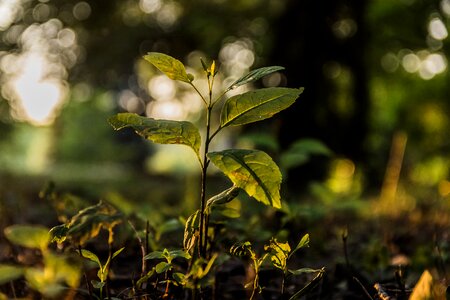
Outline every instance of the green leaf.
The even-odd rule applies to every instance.
[[[191,257],[191,255],[185,251],[183,250],[171,250],[170,252],[169,250],[169,254],[171,258],[171,259],[180,258],[190,259]]]
[[[236,88],[240,86],[248,83],[253,82],[261,78],[274,72],[279,71],[284,69],[284,67],[278,66],[270,66],[268,67],[264,67],[250,71],[247,75],[245,75],[234,82],[231,85],[227,90],[228,91]]]
[[[105,286],[106,282],[102,281],[100,282],[96,280],[91,280],[91,282],[92,286],[96,289],[101,289]]]
[[[120,223],[122,220],[121,215],[111,206],[101,201],[97,204],[89,207],[82,210],[72,218],[68,225],[69,229],[67,235],[75,244],[84,244],[88,240],[97,236],[101,228],[109,229]]]
[[[295,248],[291,253],[290,255],[294,254],[296,251],[304,247],[309,247],[310,238],[308,233],[301,238],[301,239]]]
[[[314,273],[319,272],[322,270],[320,269],[304,268],[299,268],[301,269],[293,270],[289,270],[289,272],[293,275],[299,275],[309,273]]]
[[[122,252],[125,248],[126,247],[123,247],[119,249],[113,253],[112,258],[113,259]]]
[[[172,264],[165,262],[161,262],[157,264],[155,268],[156,272],[159,274],[163,273],[171,269],[172,268]]]
[[[21,267],[19,267],[11,265],[4,264],[0,264],[0,285],[4,285],[3,284],[14,280],[22,276],[25,270]]]
[[[185,274],[178,272],[174,272],[172,275],[172,277],[175,281],[176,282],[181,285],[184,286],[186,283],[186,278]]]
[[[302,296],[307,294],[313,290],[319,283],[322,279],[325,272],[325,268],[321,268],[318,273],[311,281],[289,298],[289,300],[296,300],[301,298]]]
[[[221,128],[231,125],[232,126],[242,125],[266,119],[271,117],[275,114],[287,108],[295,102],[295,101],[303,91],[303,88],[297,89],[276,87],[274,88],[268,88],[251,91],[238,95],[232,97],[227,100],[222,108],[221,117]]]
[[[50,241],[50,237],[49,230],[43,226],[35,225],[13,225],[5,228],[4,233],[7,239],[11,242],[17,245],[29,248],[37,248],[41,250],[46,250],[47,246]]]
[[[49,242],[54,242],[61,243],[65,241],[67,237],[67,233],[69,229],[69,228],[66,223],[61,225],[58,225],[52,228],[51,228],[49,232],[51,241]]]
[[[280,188],[281,184],[281,173],[278,167],[273,161],[269,155],[262,151],[256,150],[249,150],[234,149],[218,152],[207,153],[209,158],[236,186],[245,190],[248,195],[265,204],[270,205],[276,208],[281,208]]]
[[[185,82],[189,83],[193,81],[193,77],[191,74],[187,74],[185,67],[180,61],[168,55],[162,53],[154,52],[150,52],[143,58],[152,64],[158,69],[171,79]]]
[[[240,189],[239,187],[233,186],[232,187],[208,199],[206,206],[206,209],[208,209],[214,206],[214,205],[218,205],[225,204],[231,201],[238,196]]]
[[[128,127],[133,128],[137,134],[155,143],[164,144],[177,144],[186,145],[192,148],[198,156],[201,143],[200,133],[195,125],[186,121],[158,120],[137,115],[133,113],[120,113],[109,118],[108,121],[115,130],[119,130]]]
[[[200,210],[198,210],[190,216],[187,220],[185,224],[183,243],[183,247],[186,251],[190,251],[194,246],[199,234],[199,222]]]
[[[101,269],[102,265],[97,255],[90,251],[85,249],[81,249],[81,256],[90,260],[96,263]]]
[[[155,259],[160,259],[164,258],[164,254],[163,251],[154,251],[144,256],[145,261],[146,260]]]
[[[332,153],[330,149],[321,142],[317,140],[313,139],[302,139],[295,142],[290,146],[288,150],[281,154],[280,161],[280,165],[283,169],[287,169],[295,167],[303,164],[309,160],[312,155],[319,155],[330,156]]]

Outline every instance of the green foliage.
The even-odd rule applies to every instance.
[[[112,244],[112,229],[118,224],[122,222],[121,214],[120,214],[110,205],[101,201],[98,204],[91,206],[80,211],[79,213],[72,217],[70,221],[65,224],[53,227],[50,231],[52,241],[61,242],[65,241],[67,237],[76,245],[81,245],[87,242],[88,240],[97,236],[102,228],[104,228],[110,232],[110,237],[108,242]]]
[[[247,150],[237,149],[235,150],[226,150],[219,152],[212,152],[207,155],[215,165],[237,186],[246,191],[248,195],[265,204],[277,208],[281,208],[281,198],[279,193],[281,182],[281,173],[278,168],[269,155],[264,152],[256,150]]]
[[[192,123],[185,121],[157,120],[140,116],[130,113],[121,113],[107,119],[115,130],[119,130],[127,127],[131,127],[141,136],[156,143],[163,144],[179,144],[186,145],[192,148],[198,156],[200,151],[201,139],[200,134],[196,127]]]
[[[208,84],[208,97],[203,96],[193,83],[194,77],[187,73],[183,64],[178,60],[166,54],[152,52],[143,57],[171,79],[188,83],[199,95],[204,103],[206,116],[205,137],[202,144],[200,132],[194,124],[186,121],[180,121],[158,120],[139,116],[135,114],[123,113],[111,117],[107,120],[116,131],[130,126],[140,135],[147,139],[156,143],[187,145],[193,149],[199,160],[202,171],[202,184],[200,200],[200,210],[189,218],[185,229],[184,246],[190,250],[197,243],[198,255],[205,258],[208,238],[208,217],[210,206],[230,201],[235,197],[233,193],[220,194],[207,203],[205,193],[207,187],[206,180],[207,169],[211,161],[233,182],[235,187],[243,189],[248,195],[265,204],[277,208],[281,208],[280,188],[281,184],[281,172],[269,155],[262,151],[238,149],[231,149],[215,152],[208,152],[210,143],[216,135],[225,127],[243,125],[263,120],[269,118],[292,105],[302,92],[303,88],[298,89],[286,88],[270,88],[255,90],[232,96],[224,102],[220,116],[220,124],[215,131],[211,131],[212,109],[225,95],[229,91],[239,86],[252,82],[272,73],[284,69],[278,66],[266,67],[255,70],[237,80],[217,98],[213,98],[213,92],[214,78],[218,71],[214,60],[209,67],[201,60]],[[201,147],[204,151],[202,160],[200,152]],[[196,227],[198,223],[198,232]]]
[[[44,227],[39,225],[35,226],[29,225],[13,225],[8,227],[4,230],[5,236],[14,244],[29,248],[36,248],[42,251],[46,251],[49,241],[49,234],[48,229]]]
[[[234,96],[228,99],[223,106],[221,114],[221,128],[228,126],[236,126],[243,125],[263,120],[271,117],[275,114],[287,108],[295,102],[295,101],[303,91],[303,88],[299,89],[283,88],[265,88]]]
[[[99,268],[98,273],[97,271],[97,276],[100,281],[93,280],[92,283],[93,287],[100,290],[100,299],[103,299],[103,288],[106,284],[106,281],[108,277],[110,268],[111,261],[125,249],[125,247],[122,247],[114,252],[112,255],[109,255],[107,261],[103,265],[97,255],[90,251],[85,249],[80,249],[80,255],[85,258],[97,264]]]
[[[43,226],[20,225],[13,225],[4,230],[6,237],[13,243],[20,246],[33,249],[38,249],[41,251],[43,260],[41,265],[20,267],[9,265],[0,265],[0,284],[9,281],[11,281],[23,276],[32,289],[36,290],[46,298],[54,298],[62,295],[65,291],[67,286],[74,288],[78,287],[80,276],[80,265],[68,255],[62,255],[53,253],[48,247],[50,240],[49,230]]]
[[[166,74],[170,79],[177,80],[189,83],[194,80],[192,74],[187,74],[185,67],[180,61],[168,55],[161,53],[151,52],[144,56],[144,58],[151,63],[156,67],[162,72]]]

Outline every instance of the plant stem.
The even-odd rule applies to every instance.
[[[212,108],[210,105],[207,107],[206,122],[206,135],[205,139],[204,152],[202,172],[201,202],[200,219],[200,226],[199,249],[199,256],[206,259],[207,237],[207,231],[208,231],[205,213],[206,205],[206,184],[207,170],[209,163],[207,156],[209,149],[210,138],[211,116]]]

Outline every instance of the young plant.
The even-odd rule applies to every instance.
[[[279,269],[283,272],[281,287],[281,298],[285,299],[285,281],[288,275],[298,275],[308,273],[319,273],[316,277],[304,287],[293,295],[290,299],[296,299],[303,295],[313,287],[321,279],[324,272],[324,268],[320,269],[303,268],[294,270],[288,268],[287,264],[292,255],[300,249],[305,247],[309,247],[309,234],[305,234],[298,243],[294,250],[292,250],[288,242],[280,242],[273,238],[270,240],[269,244],[264,246],[265,253],[260,258],[252,248],[252,244],[248,241],[235,244],[230,248],[230,252],[232,255],[250,258],[252,267],[255,274],[253,280],[245,285],[246,288],[252,285],[252,293],[250,297],[250,300],[254,298],[257,290],[261,294],[262,288],[259,284],[259,270],[268,257],[272,266]]]
[[[244,242],[233,245],[230,249],[230,253],[233,255],[243,257],[248,257],[251,259],[251,263],[254,271],[254,276],[252,282],[245,284],[244,288],[252,287],[252,291],[251,295],[249,299],[253,300],[256,294],[256,292],[261,293],[262,289],[259,284],[259,274],[260,268],[263,263],[268,255],[266,252],[262,257],[258,257],[256,253],[252,248],[252,244],[248,241]]]
[[[169,288],[171,283],[176,285],[180,284],[184,284],[185,280],[185,274],[180,272],[174,272],[174,265],[173,260],[177,258],[183,258],[187,260],[191,258],[190,254],[182,250],[169,250],[165,248],[163,251],[154,251],[146,255],[143,259],[148,260],[158,259],[163,260],[157,264],[151,271],[138,282],[139,286],[144,281],[151,277],[155,272],[158,274],[164,274],[164,279],[166,285],[163,298],[167,298],[169,295]],[[168,278],[170,273],[172,278]]]
[[[103,299],[103,289],[106,285],[110,268],[111,261],[125,249],[125,247],[123,247],[118,250],[113,253],[114,254],[109,255],[105,264],[102,264],[100,260],[97,255],[90,251],[85,249],[80,249],[80,255],[85,258],[89,259],[91,261],[96,263],[99,268],[97,275],[99,281],[95,280],[92,280],[91,283],[94,288],[99,289],[99,300]]]
[[[213,95],[214,80],[218,70],[214,60],[209,67],[204,61],[201,61],[207,81],[208,87],[208,95],[203,95],[194,83],[194,76],[187,73],[184,65],[178,60],[166,54],[154,52],[150,52],[144,58],[171,79],[180,81],[189,85],[197,92],[203,103],[206,122],[204,129],[204,139],[202,140],[199,129],[192,123],[188,121],[161,120],[141,116],[131,113],[120,113],[107,119],[114,129],[133,128],[137,134],[153,142],[163,144],[175,144],[186,145],[194,151],[201,169],[201,184],[200,207],[189,219],[191,227],[186,226],[189,244],[197,249],[197,256],[201,258],[207,258],[208,234],[208,203],[206,199],[207,179],[207,170],[211,162],[219,169],[233,182],[232,193],[213,201],[217,204],[229,201],[237,195],[236,190],[243,190],[250,196],[258,201],[275,208],[281,208],[280,188],[282,177],[279,168],[269,155],[262,151],[243,149],[228,149],[216,152],[209,152],[210,144],[217,134],[227,127],[244,125],[269,118],[293,104],[302,92],[303,88],[298,89],[279,87],[263,88],[242,93],[226,99],[226,93],[238,87],[255,81],[267,75],[285,68],[278,66],[264,67],[252,71],[234,82],[219,95]],[[213,108],[222,102],[219,126],[212,128]]]

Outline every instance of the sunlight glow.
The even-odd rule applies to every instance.
[[[185,120],[187,116],[187,113],[183,106],[181,102],[174,100],[169,100],[167,101],[153,101],[147,105],[146,114],[147,116],[158,119],[179,120]]]
[[[445,25],[442,21],[441,19],[436,17],[432,19],[429,23],[428,28],[429,33],[433,38],[437,40],[441,40],[445,39],[448,35],[448,33]]]
[[[422,79],[427,80],[432,79],[433,77],[446,71],[447,67],[447,61],[445,55],[439,52],[431,53],[427,50],[422,50],[415,53],[409,50],[403,49],[399,54],[403,68],[409,73],[417,73]],[[382,62],[383,67],[388,70],[389,66],[386,58],[386,62]]]
[[[8,29],[10,25],[14,22],[18,14],[22,11],[22,7],[18,4],[20,4],[20,0],[7,0],[5,1],[0,1],[0,30],[2,31]]]
[[[440,4],[441,9],[446,16],[449,17],[450,17],[450,0],[442,0]]]
[[[4,52],[0,59],[0,81],[2,85],[2,96],[10,102],[12,111],[12,116],[18,120],[30,122],[35,125],[48,125],[52,123],[64,101],[68,92],[67,79],[69,69],[76,64],[78,47],[76,32],[69,28],[64,28],[62,22],[57,19],[51,19],[41,24],[35,23],[23,29],[19,30],[14,38],[19,46],[18,50],[10,53]],[[46,14],[44,9],[36,14]]]

